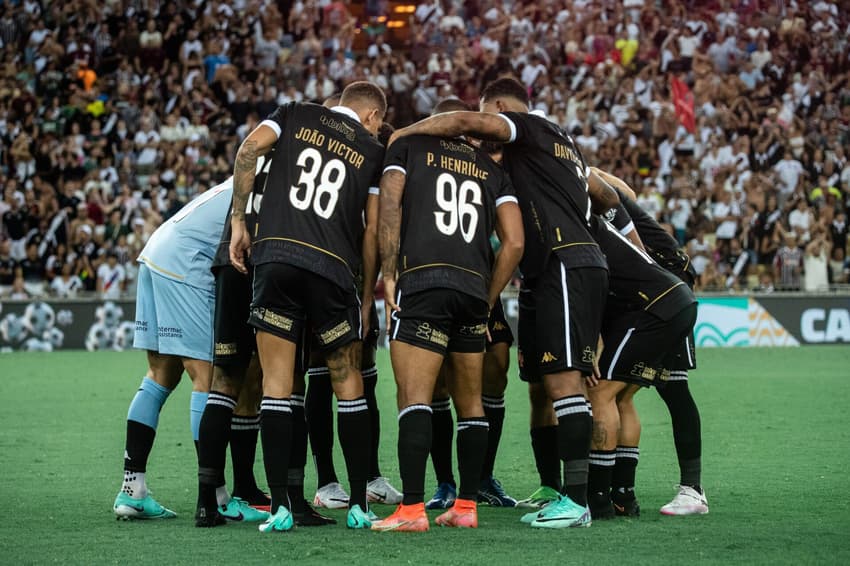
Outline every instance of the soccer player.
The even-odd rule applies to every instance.
[[[349,497],[338,481],[333,460],[333,411],[332,404],[333,392],[328,369],[322,355],[314,355],[308,374],[309,378],[305,401],[311,448],[317,473],[317,489],[313,501],[316,506],[330,508],[343,508],[348,506]],[[372,431],[372,439],[369,457],[369,481],[367,485],[367,498],[369,503],[397,504],[401,502],[402,495],[381,472],[379,460],[380,432],[380,413],[375,393],[378,377],[377,367],[375,362],[380,331],[377,310],[373,301],[368,332],[364,339],[360,368],[363,377],[364,393],[367,403]],[[377,136],[380,143],[385,146],[394,128],[387,123],[383,123]],[[323,105],[329,108],[339,103],[339,96],[333,96],[325,101]],[[362,288],[362,280],[357,286]]]
[[[424,502],[425,466],[431,443],[431,402],[433,390],[445,358],[451,366],[448,383],[458,415],[457,441],[460,475],[458,496],[453,507],[436,519],[437,525],[477,528],[477,493],[487,446],[488,427],[481,400],[481,386],[488,314],[519,263],[523,247],[522,221],[514,191],[502,169],[485,154],[458,137],[415,136],[399,140],[388,149],[381,185],[379,239],[391,339],[390,353],[398,390],[399,424],[398,455],[404,498],[393,514],[371,526],[374,531],[425,531],[430,528]],[[493,262],[489,238],[495,227],[504,245]],[[435,113],[466,106],[458,100],[441,102]]]
[[[253,330],[247,322],[250,311],[252,268],[247,276],[237,271],[229,262],[230,224],[226,221],[213,264],[216,286],[214,367],[211,391],[201,420],[199,440],[199,498],[195,525],[199,527],[214,527],[230,520],[265,520],[269,514],[257,515],[248,505],[267,512],[270,507],[269,498],[257,486],[253,471],[259,427],[258,409],[261,395],[261,373],[255,354],[256,347]],[[303,496],[303,478],[306,459],[306,425],[304,417],[303,403],[298,403],[298,395],[293,394],[293,454],[290,463],[288,492],[295,524],[302,526],[320,526],[337,522],[314,512]],[[273,155],[272,151],[258,160],[257,172],[246,212],[246,225],[254,229]],[[227,491],[224,478],[226,450],[228,443],[231,449],[234,481],[232,498]],[[301,386],[299,391],[303,392],[303,369],[301,369]]]
[[[353,275],[362,268],[365,282],[377,279],[377,188],[384,149],[373,137],[382,123],[387,104],[381,89],[367,82],[354,82],[344,89],[339,106],[329,109],[317,105],[292,103],[280,107],[242,142],[235,161],[230,262],[243,273],[248,252],[255,266],[250,322],[257,330],[257,347],[264,376],[261,409],[261,437],[266,475],[272,499],[272,516],[260,526],[261,532],[287,531],[294,525],[287,496],[287,477],[292,441],[292,402],[296,349],[305,328],[310,328],[327,360],[334,391],[338,400],[338,425],[351,488],[347,525],[351,528],[369,528],[372,520],[366,500],[370,423],[359,366],[363,335],[368,328],[373,286],[365,283],[362,303],[358,298]],[[277,158],[272,162],[254,234],[248,233],[244,213],[254,180],[257,159],[275,148]]]
[[[523,289],[520,295],[519,343],[521,378],[543,381],[547,397],[554,401],[558,422],[557,440],[559,458],[564,464],[564,486],[556,502],[546,507],[542,516],[531,525],[536,527],[553,528],[589,525],[591,521],[586,499],[588,461],[592,419],[585,394],[584,376],[591,375],[607,290],[607,269],[604,256],[590,234],[591,194],[595,195],[594,206],[603,212],[617,204],[616,192],[589,170],[573,140],[556,125],[539,116],[528,115],[528,92],[516,79],[502,78],[488,85],[481,97],[481,112],[455,112],[433,116],[396,132],[396,138],[416,134],[452,137],[463,135],[504,143],[503,165],[510,178],[521,181],[516,187],[526,235],[526,245],[520,268],[523,275]]]
[[[699,410],[688,387],[688,371],[696,368],[695,350],[692,335],[683,340],[671,367],[664,368],[670,371],[669,380],[655,388],[666,404],[671,415],[675,445],[680,469],[679,491],[672,501],[662,506],[661,513],[668,515],[708,514],[707,498],[701,484],[701,426]],[[676,240],[636,204],[633,191],[620,179],[600,171],[598,173],[620,192],[621,202],[627,214],[617,214],[615,208],[612,224],[628,237],[635,232],[651,257],[660,265],[682,280],[692,289],[696,275],[688,257],[680,248]],[[634,495],[634,476],[639,456],[638,443],[639,427],[633,441],[627,445],[618,446],[612,494],[615,510],[619,515],[639,510]],[[620,402],[621,422],[624,411],[628,415],[634,407]]]
[[[185,206],[174,216],[157,229],[139,255],[139,263],[134,347],[147,350],[148,370],[128,410],[124,465],[124,483],[112,506],[118,518],[137,519],[175,518],[175,513],[159,504],[149,493],[145,479],[147,460],[153,445],[160,412],[170,393],[178,384],[185,369],[193,383],[190,411],[190,422],[193,439],[198,440],[201,415],[207,400],[211,379],[213,311],[215,299],[213,278],[210,268],[231,198],[232,185],[229,181],[212,188]]]
[[[599,379],[591,378],[592,386],[589,390],[594,422],[593,436],[590,456],[589,500],[592,517],[596,519],[612,518],[615,514],[611,492],[618,447],[625,458],[629,447],[637,447],[640,431],[639,419],[632,403],[632,397],[640,388],[654,385],[665,380],[664,369],[671,366],[680,345],[690,333],[696,320],[697,308],[694,294],[685,283],[655,262],[647,253],[628,240],[607,221],[594,217],[597,226],[594,235],[607,256],[609,265],[609,292],[601,338],[605,346],[599,359]],[[618,502],[624,514],[636,515],[638,510],[634,496],[634,479],[629,482],[620,478],[618,483],[632,483],[625,486]],[[626,215],[621,204],[618,214]]]

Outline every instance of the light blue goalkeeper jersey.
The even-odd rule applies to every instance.
[[[210,268],[220,241],[224,224],[229,218],[233,187],[233,180],[231,176],[224,182],[210,189],[185,205],[178,213],[164,223],[156,230],[140,253],[139,260],[156,273],[191,286],[214,291],[214,278]]]

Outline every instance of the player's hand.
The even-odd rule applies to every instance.
[[[401,310],[395,301],[396,291],[396,279],[393,277],[383,277],[385,300],[386,322],[386,326],[388,333],[391,326],[392,318],[392,314]]]
[[[239,271],[247,275],[246,258],[250,257],[251,245],[250,235],[247,230],[244,219],[233,219],[231,222],[232,232],[229,250],[229,256],[231,264]]]

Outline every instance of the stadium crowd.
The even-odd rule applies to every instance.
[[[453,96],[476,105],[482,86],[503,75],[515,75],[529,88],[535,108],[569,129],[589,160],[627,181],[638,192],[640,206],[668,227],[689,253],[699,276],[697,290],[794,289],[819,290],[848,281],[847,208],[850,204],[850,10],[840,2],[761,0],[666,1],[510,0],[437,0],[418,4],[406,23],[407,42],[392,41],[386,18],[400,18],[387,2],[366,2],[362,10],[343,0],[234,1],[70,0],[60,3],[35,0],[6,0],[0,9],[0,188],[0,296],[19,299],[37,295],[67,296],[96,291],[105,297],[133,296],[136,256],[154,229],[190,199],[230,175],[237,145],[262,119],[286,101],[323,99],[355,80],[371,80],[386,90],[390,104],[387,121],[400,128],[427,114],[440,99]],[[673,96],[672,81],[687,84],[686,92]]]

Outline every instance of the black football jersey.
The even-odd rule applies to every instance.
[[[609,271],[609,295],[606,304],[606,317],[616,316],[620,313],[642,309],[652,313],[664,320],[669,320],[686,307],[697,301],[687,284],[659,265],[645,252],[630,242],[610,223],[598,216],[593,216],[591,220],[594,237],[606,255]]]
[[[502,168],[487,155],[460,139],[446,139],[429,136],[412,136],[399,139],[387,151],[384,170],[397,169],[406,175],[402,206],[400,253],[398,261],[399,288],[404,295],[431,288],[450,288],[487,300],[493,256],[490,238],[496,224],[496,207],[506,202],[517,202],[513,188]]]
[[[504,145],[502,163],[514,184],[522,212],[526,237],[524,255],[519,267],[526,278],[533,278],[541,273],[550,253],[555,253],[569,267],[607,267],[604,256],[590,233],[591,206],[586,177],[588,168],[580,151],[570,136],[555,124],[541,117],[528,114],[511,112],[500,114],[511,126],[511,142]]]
[[[257,215],[260,207],[274,151],[274,149],[258,159],[257,169],[253,188],[246,207],[245,216],[246,227],[250,235],[254,233]],[[211,267],[215,269],[229,264],[229,246],[232,232],[230,221],[231,211],[228,211],[220,242]]]
[[[621,203],[606,214],[606,218],[622,233],[627,233],[629,229],[629,224],[632,223],[649,255],[664,268],[673,273],[691,285],[695,279],[695,272],[686,253],[681,250],[677,241],[634,201],[630,199],[617,190]]]
[[[256,265],[272,262],[291,264],[325,277],[344,287],[354,285],[354,275],[361,269],[362,239],[364,228],[363,213],[370,189],[376,195],[385,149],[359,122],[352,111],[340,107],[329,109],[313,104],[291,103],[280,107],[262,123],[280,132],[253,235],[252,261]]]

